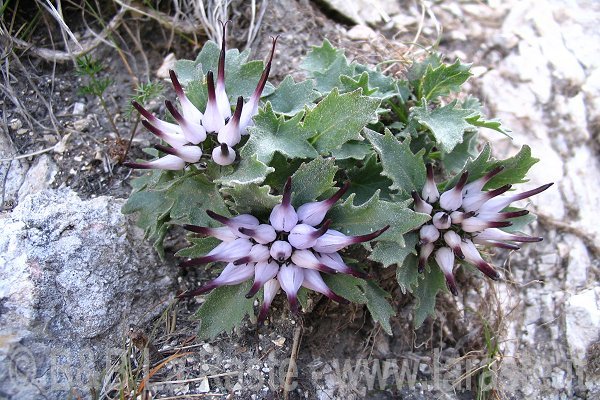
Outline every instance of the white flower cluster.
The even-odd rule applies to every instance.
[[[219,165],[230,165],[236,160],[236,153],[233,147],[239,143],[243,134],[247,134],[247,128],[252,122],[252,117],[257,114],[260,97],[265,86],[269,75],[276,42],[275,37],[268,61],[253,95],[245,105],[242,95],[238,98],[235,110],[232,117],[230,102],[225,90],[225,39],[223,42],[219,59],[217,80],[215,88],[213,72],[209,70],[206,76],[208,95],[208,100],[204,113],[197,109],[187,97],[174,71],[170,71],[170,77],[181,106],[181,113],[169,100],[165,101],[165,105],[176,122],[176,124],[160,120],[134,100],[133,105],[145,119],[142,123],[151,132],[171,146],[158,145],[154,147],[167,155],[152,161],[139,163],[125,163],[128,167],[140,169],[153,169],[180,170],[185,168],[186,163],[196,163],[201,159],[203,152],[198,145],[206,140],[208,134],[216,134],[216,140],[218,144],[212,151],[212,160]],[[225,23],[223,29],[223,38],[225,38]]]
[[[512,226],[510,219],[528,214],[528,210],[502,211],[514,201],[521,200],[537,194],[547,189],[552,183],[521,193],[505,196],[500,196],[510,189],[512,185],[506,185],[494,190],[484,191],[484,185],[504,169],[500,167],[495,168],[479,179],[467,184],[468,172],[464,172],[455,186],[440,195],[434,179],[433,166],[427,163],[427,179],[420,196],[415,190],[412,194],[415,211],[432,215],[431,223],[421,227],[419,234],[419,272],[423,271],[431,254],[435,252],[435,260],[445,276],[448,288],[456,296],[458,292],[453,273],[456,257],[475,266],[483,273],[494,280],[499,278],[498,272],[482,258],[476,246],[478,244],[516,250],[520,248],[515,242],[534,242],[541,241],[542,237],[534,237],[509,233],[498,228]]]
[[[332,220],[325,220],[325,215],[347,190],[348,184],[341,188],[330,198],[322,201],[303,204],[296,210],[291,203],[291,179],[288,179],[284,189],[282,202],[272,209],[268,224],[262,223],[252,215],[244,214],[229,218],[207,211],[209,216],[225,226],[214,228],[185,225],[184,228],[202,235],[215,237],[223,242],[204,256],[184,262],[180,265],[187,267],[213,262],[224,262],[228,263],[218,277],[197,289],[183,294],[184,297],[199,295],[224,285],[235,285],[254,277],[254,283],[246,297],[252,297],[264,287],[264,298],[259,315],[259,322],[265,319],[271,303],[280,288],[286,293],[293,313],[298,311],[297,293],[301,286],[320,293],[337,302],[348,302],[328,288],[320,273],[334,274],[339,273],[348,274],[360,277],[367,277],[364,273],[346,265],[338,251],[352,244],[373,240],[387,230],[388,226],[369,234],[360,236],[348,236],[336,230],[329,229]]]

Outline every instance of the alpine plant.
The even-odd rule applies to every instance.
[[[189,297],[199,295],[221,286],[239,284],[249,279],[255,280],[246,297],[251,299],[263,287],[264,296],[258,318],[259,323],[264,321],[273,300],[280,288],[285,292],[292,312],[298,313],[298,292],[301,286],[319,293],[339,303],[349,302],[335,293],[326,285],[321,274],[346,274],[362,278],[368,277],[365,273],[346,265],[338,251],[352,244],[370,241],[378,237],[390,227],[388,226],[366,235],[356,236],[348,236],[336,230],[330,229],[331,220],[325,218],[328,211],[344,194],[350,185],[346,184],[331,197],[322,201],[306,203],[295,209],[291,203],[291,178],[287,178],[281,203],[272,208],[268,223],[263,223],[248,213],[229,218],[207,210],[209,216],[224,225],[216,228],[184,225],[185,229],[204,236],[211,236],[223,241],[205,256],[183,262],[180,266],[189,267],[216,262],[226,262],[226,266],[218,277],[193,291],[183,293],[180,297]]]
[[[512,186],[508,184],[493,190],[485,191],[484,186],[495,176],[502,171],[504,167],[496,167],[480,178],[468,184],[468,171],[463,172],[455,186],[440,194],[434,179],[433,165],[427,163],[427,179],[420,195],[416,190],[412,192],[415,211],[431,215],[431,223],[421,226],[419,233],[419,242],[418,271],[423,272],[428,261],[432,255],[445,277],[448,288],[456,296],[458,292],[454,276],[455,258],[463,260],[479,269],[482,273],[494,280],[499,279],[499,274],[494,267],[483,259],[478,250],[477,245],[489,246],[513,250],[520,250],[518,243],[542,241],[542,237],[535,237],[519,234],[509,233],[501,229],[512,225],[511,219],[527,215],[528,210],[505,210],[512,202],[524,199],[542,192],[550,187],[551,183],[521,193],[506,195]]]
[[[142,124],[152,133],[170,146],[157,145],[153,147],[167,155],[152,161],[139,163],[123,163],[131,168],[146,169],[181,170],[185,168],[186,164],[199,162],[203,155],[201,144],[206,140],[208,135],[213,135],[217,144],[212,150],[211,157],[215,163],[223,166],[232,164],[237,157],[234,148],[248,132],[246,128],[252,124],[252,119],[257,113],[260,98],[268,79],[274,54],[277,38],[273,39],[270,56],[254,92],[245,104],[242,96],[238,97],[233,115],[225,88],[226,22],[223,26],[223,39],[219,59],[216,86],[212,70],[207,72],[206,77],[208,100],[204,112],[200,111],[187,97],[174,71],[169,71],[171,81],[181,107],[180,112],[170,100],[165,100],[165,105],[176,123],[172,123],[159,119],[136,101],[131,102],[133,106],[144,118]]]

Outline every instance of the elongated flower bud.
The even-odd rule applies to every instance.
[[[465,196],[470,195],[477,193],[481,191],[485,185],[487,183],[495,176],[503,170],[504,170],[504,166],[497,166],[487,173],[482,177],[470,183],[465,186],[464,191]]]
[[[335,273],[336,270],[324,264],[319,262],[315,255],[309,250],[295,250],[292,254],[291,261],[298,266],[303,268],[316,270],[328,273]]]
[[[229,242],[234,240],[238,238],[232,230],[226,226],[222,227],[214,228],[191,225],[183,225],[183,228],[192,232],[194,232],[202,236],[210,236],[218,239],[224,242]]]
[[[425,269],[428,259],[436,246],[432,243],[426,243],[421,246],[420,249],[418,263],[418,273],[422,273]]]
[[[221,117],[225,120],[231,116],[231,110],[229,100],[225,90],[225,69],[226,47],[226,27],[228,20],[222,24],[223,33],[222,31],[222,43],[218,66],[218,72],[215,92],[217,105]]]
[[[187,97],[184,92],[182,87],[178,80],[176,75],[173,70],[169,70],[170,77],[177,96],[182,107],[183,115],[187,121],[191,122],[189,123],[199,124],[203,118],[202,112],[195,107]]]
[[[349,187],[349,182],[346,182],[333,196],[328,199],[317,202],[306,203],[300,206],[297,211],[299,222],[315,227],[324,220],[326,214],[337,201],[342,197]]]
[[[451,213],[450,214],[451,220],[453,224],[458,224],[462,223],[462,221],[475,215],[475,212],[467,212],[469,213],[459,211],[455,211]]]
[[[521,247],[517,245],[512,243],[507,243],[499,241],[487,240],[483,240],[479,238],[475,237],[473,239],[473,243],[488,246],[506,249],[511,250],[519,250]]]
[[[202,124],[206,130],[206,132],[218,132],[224,125],[224,119],[220,114],[216,100],[215,89],[214,84],[213,75],[212,71],[208,71],[207,75],[206,75],[208,91],[208,99],[206,109],[202,120]]]
[[[347,274],[360,278],[366,279],[369,275],[361,271],[353,268],[344,263],[343,258],[336,252],[331,253],[316,253],[315,255],[320,263],[324,264],[340,273]]]
[[[454,257],[453,253],[451,249],[447,247],[442,247],[435,252],[435,260],[445,276],[447,285],[452,294],[456,296],[458,295],[457,285],[456,284],[453,273],[454,261]]]
[[[489,228],[479,233],[474,236],[477,240],[505,241],[522,242],[538,242],[544,239],[541,237],[535,237],[524,235],[518,235],[502,231],[502,230],[494,228]]]
[[[174,148],[160,145],[154,145],[155,148],[160,151],[180,158],[186,162],[195,163],[199,161],[202,155],[202,151],[199,147],[195,146],[183,146]]]
[[[266,282],[276,277],[279,270],[279,266],[275,261],[271,261],[269,262],[258,262],[255,267],[254,276],[254,282],[250,290],[246,295],[246,298],[252,298],[260,289]]]
[[[357,236],[347,236],[338,231],[329,229],[324,235],[318,238],[313,248],[315,251],[323,253],[331,253],[336,252],[351,244],[366,242],[375,239],[386,231],[390,227],[388,226],[369,234]]]
[[[480,207],[479,212],[496,212],[500,211],[512,203],[512,202],[524,199],[540,193],[544,191],[554,184],[550,183],[528,191],[504,197],[498,197],[490,200],[485,203]]]
[[[190,297],[202,294],[218,287],[229,285],[236,285],[245,281],[254,275],[254,269],[247,264],[237,265],[230,263],[228,263],[222,272],[217,278],[198,288],[190,292],[184,293],[181,297]]]
[[[212,158],[215,163],[222,166],[230,165],[234,162],[236,157],[236,153],[234,149],[229,146],[225,143],[221,143],[220,147],[215,147],[212,152]]]
[[[305,224],[297,224],[290,232],[288,237],[288,241],[294,248],[299,249],[307,249],[313,246],[316,242],[318,238],[325,234],[331,224],[331,220],[328,220],[321,228],[317,229],[309,225]]]
[[[249,237],[250,237],[260,244],[267,244],[273,242],[276,238],[277,234],[272,226],[267,224],[261,224],[254,228],[247,228],[241,227],[238,229],[240,233]]]
[[[252,124],[252,117],[257,114],[259,101],[263,90],[267,82],[275,49],[276,44],[278,37],[274,37],[272,47],[269,59],[262,74],[255,91],[248,102],[244,105],[240,120],[240,128],[244,134],[246,129],[246,128]]]
[[[341,304],[347,304],[349,301],[336,294],[329,288],[323,280],[319,272],[315,270],[306,269],[303,271],[304,279],[302,285],[306,288],[322,294],[334,301],[335,301]]]
[[[234,233],[237,233],[239,228],[254,228],[259,226],[259,220],[255,217],[251,215],[247,214],[241,214],[234,217],[229,218],[216,213],[210,210],[205,211],[209,217],[232,229]]]
[[[291,203],[291,180],[289,177],[284,188],[282,203],[273,208],[269,218],[270,223],[276,231],[281,231],[290,232],[293,227],[298,223],[298,216]]]
[[[517,210],[519,211],[499,212],[489,212],[477,213],[477,217],[483,220],[490,221],[498,221],[515,218],[521,217],[529,214],[529,210]]]
[[[170,154],[155,160],[147,162],[136,163],[130,162],[123,163],[125,166],[136,169],[152,169],[175,170],[179,170],[184,169],[185,165],[185,161],[178,157]]]
[[[253,244],[247,239],[240,238],[233,241],[227,242],[223,242],[217,246],[206,255],[202,257],[192,259],[180,264],[181,267],[191,267],[217,261],[232,262],[249,254]]]
[[[174,106],[169,100],[165,100],[165,104],[167,108],[173,117],[178,123],[186,140],[193,144],[197,144],[204,141],[206,138],[206,132],[204,127],[198,122],[194,122],[187,119],[182,116]]]
[[[188,144],[179,125],[160,120],[135,101],[132,102],[133,107],[146,119],[141,121],[143,125],[154,134],[174,147],[182,145]]]
[[[483,273],[492,279],[496,280],[500,277],[498,272],[489,264],[482,259],[479,252],[471,240],[467,239],[461,242],[461,248],[464,255],[466,261],[474,265]]]
[[[261,305],[259,314],[257,319],[259,323],[262,323],[266,318],[268,311],[273,300],[280,288],[280,284],[278,279],[269,279],[264,285],[264,299],[262,305]]]
[[[436,241],[439,237],[440,235],[439,231],[435,226],[431,225],[426,225],[422,226],[419,232],[420,242],[422,244],[432,243]]]
[[[462,192],[468,178],[468,171],[464,171],[455,187],[450,190],[444,192],[440,197],[440,205],[443,209],[448,211],[452,211],[456,210],[461,207],[462,203]]]
[[[251,249],[248,255],[238,259],[233,262],[235,265],[260,262],[265,262],[269,259],[270,255],[270,250],[268,246],[260,244],[255,244]]]
[[[272,258],[279,262],[283,262],[287,260],[291,255],[293,250],[291,245],[286,241],[279,240],[272,243],[270,250],[270,253]]]
[[[241,139],[241,135],[239,126],[239,122],[242,108],[243,104],[243,98],[241,95],[238,99],[236,108],[233,116],[223,128],[221,128],[218,134],[217,139],[220,143],[225,143],[232,147],[239,143]]]
[[[427,179],[422,191],[422,198],[427,202],[431,204],[435,203],[439,199],[440,195],[435,182],[433,168],[432,164],[428,163],[426,164],[427,174]]]
[[[452,231],[447,231],[443,237],[445,242],[453,251],[456,257],[460,259],[464,259],[465,257],[462,251],[461,246],[462,241],[460,236],[456,232]]]
[[[497,189],[486,192],[477,193],[470,195],[466,195],[463,200],[462,207],[465,211],[474,211],[478,210],[482,205],[491,199],[508,191],[513,185],[507,184]]]
[[[277,277],[282,289],[285,290],[292,313],[298,313],[298,304],[297,293],[304,280],[304,270],[293,264],[285,265],[280,267]]]
[[[416,191],[411,191],[411,195],[414,201],[414,210],[418,212],[427,214],[431,214],[432,210],[433,210],[433,206],[426,202],[420,197]]]
[[[477,217],[471,217],[462,221],[461,226],[462,230],[470,233],[479,232],[484,230],[488,228],[496,228],[507,227],[512,225],[512,223],[508,221],[488,221],[481,219]]]
[[[449,228],[451,224],[451,219],[449,215],[447,213],[443,212],[438,212],[433,216],[432,221],[434,226],[438,229],[444,230]]]

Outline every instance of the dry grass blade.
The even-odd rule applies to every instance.
[[[144,388],[152,377],[162,369],[165,365],[174,360],[190,354],[190,352],[186,352],[184,353],[177,353],[170,356],[156,366],[150,370],[149,374],[141,381],[136,390],[136,395],[135,393],[134,398],[144,392]]]

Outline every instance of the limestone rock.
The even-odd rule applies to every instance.
[[[130,324],[143,324],[160,311],[160,305],[168,300],[175,269],[161,266],[152,249],[143,240],[141,232],[120,211],[123,201],[105,197],[83,201],[71,190],[46,190],[23,199],[13,212],[0,218],[0,328],[0,385],[2,392],[11,398],[38,398],[41,392],[47,399],[63,399],[74,393],[89,393],[89,387],[97,382],[98,374],[109,360],[110,350],[122,346],[120,341]]]

